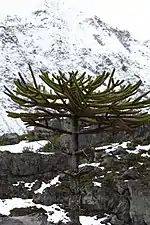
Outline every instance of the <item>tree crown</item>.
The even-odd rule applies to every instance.
[[[19,118],[29,126],[43,126],[41,121],[45,121],[45,125],[48,129],[52,129],[48,125],[48,121],[55,118],[72,118],[70,117],[75,116],[81,121],[88,125],[94,124],[98,126],[99,131],[116,129],[121,130],[129,130],[150,120],[150,116],[147,112],[143,113],[143,109],[150,106],[150,99],[144,99],[149,92],[143,94],[135,97],[138,92],[142,81],[140,80],[134,84],[125,84],[124,80],[115,80],[114,77],[115,70],[110,73],[105,71],[101,74],[97,75],[95,78],[85,73],[79,74],[79,71],[73,72],[73,71],[66,74],[59,71],[57,75],[53,74],[50,77],[48,72],[41,71],[40,77],[44,85],[38,84],[32,69],[29,64],[29,69],[31,73],[33,81],[31,84],[28,84],[19,72],[19,79],[14,80],[15,87],[12,91],[5,87],[5,93],[17,104],[24,108],[23,112],[19,113],[13,112],[8,112],[8,116],[15,118]],[[26,108],[34,108],[33,112],[26,112]]]

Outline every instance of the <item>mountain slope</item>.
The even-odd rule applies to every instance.
[[[15,16],[8,16],[0,25],[0,95],[0,110],[1,114],[0,119],[0,133],[13,131],[22,132],[25,128],[19,120],[17,121],[7,118],[7,115],[5,111],[13,107],[12,103],[7,98],[3,93],[4,85],[11,87],[13,79],[16,78],[19,71],[30,79],[30,75],[27,69],[27,62],[31,63],[38,77],[39,69],[48,70],[51,72],[55,72],[60,69],[64,71],[75,70],[86,71],[95,75],[105,69],[110,70],[115,67],[116,69],[116,77],[132,82],[140,78],[143,82],[143,86],[144,90],[149,89],[150,83],[150,45],[148,41],[144,43],[134,39],[128,31],[122,31],[111,27],[102,21],[96,16],[89,18],[77,9],[72,8],[68,8],[66,4],[62,1],[51,0],[51,6],[45,5],[39,10],[35,11],[26,19]]]

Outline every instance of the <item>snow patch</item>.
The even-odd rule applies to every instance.
[[[34,192],[35,194],[39,193],[42,194],[45,189],[53,185],[57,185],[56,186],[61,183],[59,180],[60,175],[57,176],[53,179],[49,182],[51,183],[48,183],[42,182],[42,184],[40,188]]]
[[[60,221],[64,222],[65,223],[69,221],[69,219],[66,212],[59,206],[55,204],[51,205],[52,206],[47,206],[39,204],[35,204],[32,200],[33,199],[25,199],[17,198],[14,198],[10,199],[6,199],[0,200],[0,213],[4,215],[9,215],[11,210],[15,208],[24,208],[36,206],[38,208],[43,208],[47,213],[48,219],[46,219],[50,222],[57,223]],[[88,216],[80,216],[80,221],[82,225],[101,225],[104,220],[108,218],[106,217],[99,219],[98,220],[96,216],[92,217]]]
[[[80,216],[80,221],[82,225],[102,225],[103,223],[102,222],[108,218],[106,217],[100,219],[96,219],[98,218],[95,216],[92,217],[88,216]],[[108,225],[110,225],[109,222]]]
[[[38,208],[42,208],[47,211],[48,219],[48,221],[56,223],[60,220],[63,220],[61,221],[65,222],[69,221],[69,219],[66,215],[67,213],[65,211],[55,204],[50,206],[47,206],[39,204],[35,204],[32,200],[33,199],[25,199],[17,198],[14,198],[10,199],[6,199],[0,200],[0,213],[4,215],[9,215],[11,210],[15,208],[19,208],[23,207],[24,208],[36,206]]]
[[[83,163],[85,164],[80,164],[79,167],[80,168],[87,166],[99,167],[100,163]]]
[[[99,182],[94,181],[93,183],[95,187],[96,186],[101,187],[102,184]]]
[[[44,145],[48,143],[48,140],[41,140],[39,141],[28,142],[26,141],[22,141],[19,143],[14,145],[10,145],[0,146],[0,151],[8,151],[12,153],[22,153],[24,149],[25,148],[29,148],[30,151],[30,148],[32,152],[37,152],[38,148],[39,150],[40,148],[46,146]],[[41,152],[40,152],[41,154],[43,153]]]

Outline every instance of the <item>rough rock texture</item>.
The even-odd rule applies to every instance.
[[[37,190],[39,185],[40,186],[42,181],[48,181],[53,178],[60,173],[63,169],[67,168],[67,160],[65,156],[63,155],[58,154],[50,155],[38,154],[30,152],[31,153],[19,153],[21,154],[12,153],[5,151],[7,152],[0,152],[0,177],[1,181],[0,190],[0,198],[2,199],[16,197],[27,198],[31,198],[33,193],[36,188]],[[29,191],[29,188],[25,187],[23,183],[30,182],[35,182],[33,181],[38,180],[33,186],[33,190]],[[20,181],[19,185],[12,185],[14,184]]]
[[[96,215],[101,218],[106,213],[110,215],[106,221],[113,225],[150,225],[150,177],[150,163],[149,159],[150,155],[150,150],[137,150],[135,145],[128,143],[126,148],[120,145],[115,147],[109,146],[96,150],[95,163],[100,163],[96,166],[91,164],[80,166],[83,174],[81,178],[81,191],[82,195],[81,202],[81,215]],[[61,204],[69,212],[68,206],[69,186],[67,175],[61,172],[63,169],[67,170],[67,160],[65,156],[57,154],[51,155],[45,155],[32,153],[12,154],[8,152],[0,153],[0,173],[1,179],[0,194],[0,198],[10,198],[14,197],[29,198],[33,199],[34,203],[44,205]],[[12,225],[14,220],[18,219],[17,223],[28,225],[30,220],[27,215],[22,215],[22,213],[19,209],[17,217],[13,210],[12,218],[5,218],[4,217],[0,224],[8,224],[12,220]],[[49,184],[52,178],[56,177],[60,173],[59,183],[44,188],[43,192],[36,192],[41,186],[43,182]],[[30,189],[24,185],[28,182],[30,183],[34,182]],[[87,163],[89,158],[85,159]],[[33,218],[36,222],[36,217]]]
[[[3,218],[1,219],[0,220],[0,225],[24,225],[22,222],[17,219],[9,218]]]
[[[150,142],[150,123],[149,123],[141,126],[131,132],[104,132],[97,134],[88,134],[80,135],[79,138],[79,148],[86,148],[90,146],[98,146],[102,144],[114,143],[117,142],[132,141],[133,143],[144,144],[149,144]],[[56,127],[69,130],[69,121],[67,120],[54,120],[56,121],[52,121],[50,125]],[[62,134],[59,139],[60,145],[63,147],[67,147],[69,143],[70,136],[66,134]],[[43,129],[36,128],[36,131],[40,130],[41,132]],[[46,131],[44,128],[44,132],[46,132]],[[94,126],[90,127],[93,128],[93,127]],[[50,134],[49,131],[48,134]]]
[[[49,225],[51,224],[47,222],[47,218],[45,218],[45,215],[41,214],[37,214],[39,213],[31,215],[18,216],[14,217],[16,216],[6,217],[0,218],[0,225],[32,225],[30,224],[35,225]]]
[[[132,219],[135,225],[150,225],[150,178],[148,175],[146,180],[145,178],[145,183],[140,180],[133,181],[132,179],[129,183],[129,189],[131,194],[131,198],[130,205],[131,203],[130,214]]]
[[[19,135],[16,133],[5,133],[7,134],[2,134],[4,135],[0,136],[0,144],[2,145],[6,145],[4,144],[10,145],[19,143],[20,139],[19,140]]]
[[[140,150],[136,153],[136,147],[133,151],[133,147],[130,143],[129,148],[126,149],[120,146],[119,145],[116,149],[112,149],[108,147],[103,149],[99,150],[99,155],[97,155],[97,161],[101,164],[97,167],[89,166],[89,165],[82,167],[82,172],[86,172],[84,176],[81,178],[82,194],[82,215],[98,215],[98,217],[102,217],[106,213],[110,215],[109,222],[113,225],[149,225],[150,211],[149,200],[150,192],[149,185],[149,181],[150,171],[149,173],[150,164],[149,160],[150,154],[150,150]],[[49,202],[52,204],[60,202],[61,203],[63,202],[64,207],[67,209],[67,196],[63,193],[63,189],[67,188],[67,179],[56,187],[53,186],[46,188],[43,194],[39,194],[34,196],[34,201],[37,203],[47,204]],[[61,196],[61,190],[63,194]],[[62,186],[65,184],[65,187]]]
[[[29,152],[27,153],[18,153],[20,154],[13,153],[13,154],[6,151],[7,152],[0,152],[0,177],[9,176],[28,176],[41,174],[49,172],[58,171],[62,170],[67,163],[65,163],[67,159],[66,158],[63,154],[53,154],[47,155]]]

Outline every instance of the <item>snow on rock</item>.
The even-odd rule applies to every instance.
[[[53,185],[57,185],[61,183],[59,180],[60,175],[57,176],[53,179],[49,182],[51,183],[48,183],[42,182],[41,186],[38,190],[34,191],[35,194],[39,193],[42,194],[45,189],[45,188],[49,187]]]
[[[81,168],[87,166],[99,167],[100,163],[83,163],[85,164],[80,164],[79,167]]]
[[[106,153],[110,153],[114,151],[120,146],[126,150],[124,151],[128,151],[126,152],[131,153],[138,154],[140,151],[141,150],[149,151],[150,149],[150,144],[148,145],[138,145],[134,148],[136,149],[130,150],[128,149],[127,144],[131,142],[129,141],[127,142],[123,142],[122,144],[116,143],[114,143],[109,145],[97,147],[94,149],[99,150],[105,150]],[[140,156],[146,157],[150,157],[149,152],[145,153],[144,153]],[[119,160],[121,158],[117,155],[116,155]]]
[[[127,148],[127,144],[131,142],[129,141],[126,142],[121,143],[123,144],[116,143],[108,144],[110,145],[101,146],[94,148],[97,150],[101,150],[105,149],[106,151],[106,153],[108,153],[117,149],[119,145],[120,146],[123,148]]]
[[[33,203],[32,199],[25,199],[17,198],[13,198],[11,199],[6,199],[0,200],[0,213],[4,215],[9,215],[11,210],[15,208],[19,208],[23,207],[23,208],[36,206],[38,208],[42,208],[47,211],[48,219],[48,221],[56,223],[60,220],[64,221],[62,222],[66,222],[70,219],[66,216],[66,212],[58,206],[54,204],[55,205],[47,206]]]
[[[94,181],[94,183],[93,181],[94,186],[101,187],[101,183],[99,182]]]
[[[18,181],[18,182],[13,184],[13,186],[19,186],[20,184],[24,184],[25,187],[29,189],[27,190],[31,190],[33,186],[36,182],[38,180],[33,181],[35,182],[30,183],[26,183],[23,181]]]
[[[13,198],[11,199],[3,199],[1,200],[0,198],[0,213],[4,215],[8,215],[10,214],[10,210],[12,210],[14,208],[18,208],[25,207],[34,206],[34,202],[33,204],[32,199],[25,199],[17,198]]]
[[[25,199],[17,198],[14,198],[10,199],[6,199],[0,200],[0,214],[9,216],[11,210],[15,208],[23,208],[36,206],[38,208],[43,208],[47,213],[48,219],[46,219],[50,222],[57,223],[60,221],[64,222],[64,223],[69,221],[69,218],[67,217],[67,213],[57,205],[55,204],[48,206],[33,203],[32,199]],[[96,216],[92,217],[88,216],[80,216],[80,221],[82,225],[99,225],[103,224],[100,222],[104,221],[107,217],[101,218],[102,219],[97,219]]]
[[[29,150],[30,151],[35,152],[42,147],[46,146],[44,145],[49,141],[45,140],[41,140],[39,141],[28,142],[26,141],[22,141],[19,143],[14,145],[10,145],[0,146],[0,151],[10,151],[12,153],[21,153],[25,150],[24,149],[28,148]],[[42,155],[42,152],[41,153]]]
[[[108,218],[106,217],[99,219],[97,219],[96,216],[92,217],[88,216],[81,216],[80,219],[81,224],[84,225],[100,225],[105,224],[100,222],[102,222],[106,219]],[[107,224],[110,225],[110,223]]]
[[[49,183],[42,182],[41,187],[35,191],[34,192],[35,194],[39,193],[42,194],[45,189],[53,185],[57,185],[56,186],[61,183],[59,180],[60,175],[58,175],[52,179]],[[33,186],[36,182],[38,180],[34,180],[36,181],[29,183],[29,182],[27,183],[23,181],[18,181],[18,182],[13,184],[13,186],[19,186],[20,184],[24,184],[25,187],[29,189],[27,190],[31,190]]]
[[[22,153],[26,148],[34,152],[37,152],[38,149],[45,146],[46,143],[47,145],[48,140],[41,140],[39,141],[34,141],[30,142],[26,141],[22,141],[19,143],[14,145],[10,145],[0,146],[0,151],[9,151],[12,153]],[[142,146],[143,145],[137,145],[135,150],[128,150],[127,145],[130,141],[127,142],[123,142],[122,144],[117,143],[113,143],[109,145],[97,147],[94,149],[99,150],[105,150],[105,152],[109,154],[110,153],[114,151],[120,146],[125,149],[128,153],[131,153],[138,154],[141,149],[148,151],[150,150],[150,145],[146,145]],[[100,163],[94,162],[92,163],[88,163],[80,164],[79,167],[81,168],[85,166],[90,166],[99,167],[100,165]],[[39,154],[54,154],[54,152],[49,152],[47,153],[43,152],[39,152]],[[121,157],[117,156],[118,159]],[[100,168],[103,169],[103,167]]]
[[[60,175],[58,175],[53,179],[51,180],[50,185],[56,185],[62,183],[59,181]]]

